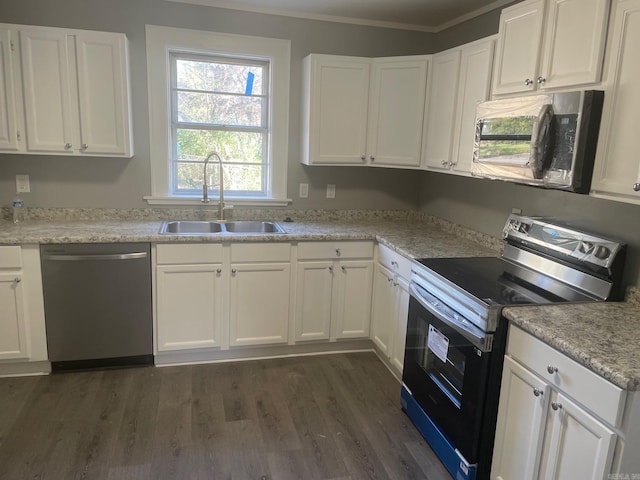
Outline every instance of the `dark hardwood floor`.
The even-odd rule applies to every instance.
[[[451,479],[399,406],[399,384],[373,353],[354,353],[161,368],[140,368],[57,374],[47,376],[0,379],[0,478],[12,480],[127,479],[240,479],[263,480],[315,479]]]

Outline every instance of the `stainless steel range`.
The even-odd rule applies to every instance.
[[[510,215],[502,232],[505,242],[502,257],[419,259],[413,267],[402,389],[402,406],[454,478],[460,480],[489,477],[503,357],[506,343],[507,322],[500,319],[503,306],[617,300],[622,298],[621,277],[627,246],[617,241],[579,231],[548,219]]]

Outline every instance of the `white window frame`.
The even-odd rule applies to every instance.
[[[147,80],[148,86],[150,132],[151,196],[144,197],[149,204],[179,205],[200,204],[200,196],[172,196],[170,192],[172,144],[171,132],[170,63],[169,53],[176,52],[209,55],[227,55],[266,60],[270,62],[270,117],[269,121],[270,135],[269,148],[270,184],[264,197],[229,197],[227,203],[242,205],[287,205],[292,201],[286,197],[286,185],[288,158],[290,58],[290,41],[286,40],[146,25]]]

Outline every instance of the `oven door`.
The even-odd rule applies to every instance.
[[[492,334],[488,334],[466,321],[418,285],[412,283],[408,320],[403,377],[403,383],[416,401],[444,436],[448,439],[470,464],[477,463],[483,413],[491,352]]]

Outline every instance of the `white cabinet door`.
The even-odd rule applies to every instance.
[[[373,274],[373,261],[338,261],[334,269],[334,302],[336,325],[336,338],[364,338],[369,336],[370,329],[371,297]]]
[[[431,74],[429,84],[429,99],[427,111],[427,119],[424,152],[425,165],[432,168],[449,169],[450,167],[454,128],[459,68],[461,54],[459,50],[454,50],[446,53],[433,56]]]
[[[544,435],[544,425],[549,402],[550,389],[548,385],[509,357],[505,357],[500,394],[491,478],[502,480],[533,480],[538,478],[539,463]]]
[[[239,346],[284,343],[288,341],[290,291],[290,263],[273,263],[245,264],[231,264],[230,305],[230,345]]]
[[[427,78],[428,61],[426,57],[411,59],[398,57],[376,59],[372,60],[371,81],[371,92],[369,104],[369,124],[367,136],[368,142],[367,154],[372,165],[418,167],[420,163]]]
[[[17,108],[18,104],[16,91],[14,65],[14,52],[17,41],[16,32],[5,28],[0,28],[0,151],[16,151],[19,149]]]
[[[549,425],[551,430],[547,435],[549,446],[545,448],[540,475],[540,479],[551,480],[569,478],[576,478],[588,480],[599,480],[607,477],[610,472],[616,440],[616,434],[559,392],[551,401],[550,418]]]
[[[303,145],[302,162],[308,164],[343,164],[360,165],[365,163],[369,85],[370,60],[365,58],[324,55],[310,55],[304,59],[304,80]]]
[[[640,159],[637,154],[637,134],[634,126],[640,125],[640,88],[629,88],[637,85],[640,71],[640,0],[625,0],[617,2],[612,23],[610,41],[607,49],[608,75],[611,85],[607,91],[605,97],[600,136],[592,185],[592,194],[636,204],[640,203]]]
[[[131,141],[129,135],[129,109],[127,65],[128,61],[126,37],[123,35],[99,32],[84,32],[76,35],[76,50],[78,85],[78,99],[80,114],[80,148],[84,153],[99,155],[131,155]]]
[[[461,56],[458,91],[456,105],[456,120],[454,130],[453,152],[452,156],[453,170],[458,173],[470,173],[475,139],[475,124],[477,104],[488,99],[490,92],[491,69],[493,60],[494,43],[493,39],[481,42],[476,42],[462,49]]]
[[[295,317],[295,340],[328,340],[330,336],[332,293],[333,275],[333,261],[304,261],[297,264],[297,291]]]
[[[2,313],[0,313],[0,360],[28,358],[27,344],[25,322],[26,322],[24,306],[23,285],[21,274],[0,274],[0,305],[2,305]]]
[[[538,75],[535,79],[540,88],[557,88],[598,82],[601,77],[602,63],[610,2],[603,0],[548,0],[544,40],[541,61]]]
[[[402,376],[404,361],[405,345],[406,341],[407,325],[410,296],[409,289],[409,282],[398,276],[396,288],[396,309],[395,313],[396,319],[393,331],[390,355],[390,360],[392,367],[394,367],[399,375]]]
[[[28,132],[26,146],[28,152],[57,153],[71,153],[73,148],[74,128],[74,114],[71,110],[71,78],[69,66],[73,59],[69,57],[67,43],[69,36],[62,30],[29,29],[20,31],[23,87],[24,92],[26,128]]]
[[[523,2],[503,10],[500,20],[499,33],[496,50],[496,62],[494,70],[493,87],[493,94],[505,94],[531,91],[535,89],[538,69],[538,61],[543,27],[545,0]]]
[[[392,346],[394,325],[396,320],[396,306],[397,298],[396,289],[394,286],[394,274],[384,267],[379,264],[375,267],[372,305],[371,326],[371,338],[381,352],[388,356],[391,354]]]
[[[223,308],[221,264],[216,265],[159,265],[156,270],[157,324],[157,351],[183,350],[216,347],[223,347]]]

